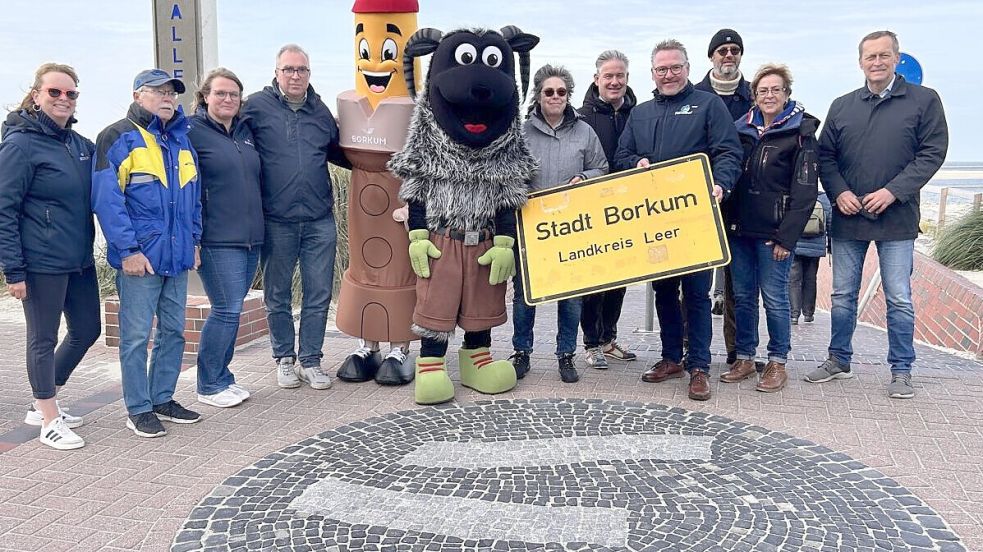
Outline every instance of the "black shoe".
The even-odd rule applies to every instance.
[[[791,324],[794,325],[798,325],[798,318],[794,317],[792,318],[791,319]]]
[[[181,424],[188,424],[195,423],[201,420],[200,414],[185,408],[175,401],[173,400],[153,407],[153,411],[159,419]]]
[[[125,425],[137,435],[142,437],[151,438],[166,435],[166,430],[153,412],[147,412],[129,416]]]
[[[561,379],[564,383],[574,383],[579,381],[580,377],[574,365],[574,356],[571,352],[558,357],[559,371]]]
[[[724,299],[723,295],[714,295],[712,302],[711,314],[719,316],[723,315],[724,307]]]
[[[736,351],[729,351],[727,354],[725,362],[727,366],[729,366],[735,363],[737,359],[736,356]]]
[[[509,356],[509,360],[513,364],[516,374],[516,379],[522,379],[530,370],[530,360],[529,353],[524,351],[514,351],[513,355]]]
[[[357,350],[348,356],[336,373],[338,379],[347,382],[359,383],[371,380],[376,376],[382,362],[382,359],[379,351],[373,351],[367,347],[360,346]]]
[[[762,373],[765,367],[765,362],[759,360],[755,360],[755,366],[756,370],[758,373]]]
[[[814,321],[814,315],[805,315],[804,318],[804,322],[809,323],[815,322]]]

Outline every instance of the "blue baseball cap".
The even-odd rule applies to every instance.
[[[182,81],[177,78],[172,77],[166,71],[159,69],[149,69],[141,72],[135,77],[133,85],[134,92],[144,86],[158,87],[168,83],[172,83],[176,92],[180,93],[184,93],[186,89]]]

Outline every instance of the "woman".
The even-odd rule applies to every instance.
[[[264,227],[260,183],[260,160],[251,131],[239,116],[243,95],[243,85],[234,73],[222,67],[209,72],[196,95],[198,109],[192,121],[189,137],[198,155],[202,186],[202,215],[203,225],[200,276],[212,308],[201,332],[197,364],[198,372],[197,385],[199,402],[221,408],[236,406],[249,397],[249,391],[237,384],[229,366],[233,356],[243,304],[255,274],[264,234]]]
[[[603,148],[594,131],[568,103],[574,87],[572,75],[565,68],[545,65],[536,72],[530,113],[523,126],[530,152],[539,161],[540,169],[530,185],[530,192],[578,182],[606,174],[608,166]],[[581,313],[581,298],[559,300],[558,305],[556,354],[558,358],[560,377],[564,383],[573,383],[580,379],[573,362]],[[513,346],[515,351],[511,358],[518,378],[523,378],[529,369],[529,356],[533,349],[533,331],[535,320],[535,308],[524,303],[521,273],[514,276],[513,323]]]
[[[779,392],[787,382],[785,366],[790,347],[791,324],[788,291],[788,276],[794,248],[813,209],[817,194],[817,161],[815,133],[819,123],[817,118],[805,113],[803,105],[790,99],[792,76],[787,66],[770,64],[760,67],[751,84],[754,105],[748,115],[735,122],[744,150],[744,170],[734,192],[728,226],[732,259],[731,270],[735,301],[736,337],[736,361],[720,378],[727,383],[740,382],[756,373],[754,360],[758,343],[758,294],[763,298],[769,335],[768,360],[755,389],[765,392]]]
[[[813,323],[816,305],[817,285],[817,276],[820,258],[825,257],[827,249],[827,229],[823,227],[821,235],[809,237],[802,236],[796,244],[794,251],[794,258],[789,278],[789,293],[791,309],[791,325],[797,325],[800,315],[804,315],[804,322]],[[822,204],[826,221],[831,221],[831,205],[825,193],[820,191],[817,200]]]
[[[83,425],[83,418],[69,415],[61,409],[55,397],[101,332],[98,285],[93,257],[94,223],[90,208],[92,143],[71,129],[79,95],[77,74],[71,66],[47,63],[36,70],[34,83],[16,111],[9,114],[3,127],[0,145],[0,268],[4,273],[9,294],[22,301],[27,325],[27,370],[35,401],[25,417],[25,423],[41,427],[39,440],[44,444],[59,450],[75,449],[84,446],[84,440],[72,430]],[[63,313],[67,323],[67,334],[56,350],[60,321]]]

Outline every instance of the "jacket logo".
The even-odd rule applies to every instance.
[[[698,105],[684,105],[675,112],[674,115],[691,115],[698,107]]]
[[[250,146],[250,147],[254,147],[254,145],[252,141],[248,139],[246,139],[245,141],[244,139],[244,144]]]
[[[82,153],[79,158],[79,161],[83,162],[88,161],[90,160],[91,156],[85,153]]]

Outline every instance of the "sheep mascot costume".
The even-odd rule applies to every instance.
[[[413,59],[432,54],[427,75],[415,107],[406,145],[389,162],[390,171],[403,182],[398,195],[409,206],[409,257],[417,279],[413,329],[422,339],[420,354],[415,363],[415,399],[418,404],[436,404],[453,399],[455,390],[446,370],[447,341],[458,325],[465,331],[463,347],[458,352],[461,384],[484,394],[507,392],[517,384],[513,365],[505,360],[493,360],[490,351],[492,328],[507,322],[505,299],[507,281],[515,272],[515,213],[526,201],[528,184],[538,167],[523,138],[519,108],[529,83],[529,53],[540,40],[511,25],[500,30],[464,29],[446,33],[430,28],[418,30],[407,43],[404,58],[404,75],[412,95],[414,88]],[[522,88],[521,97],[515,79],[515,55],[519,58]]]

